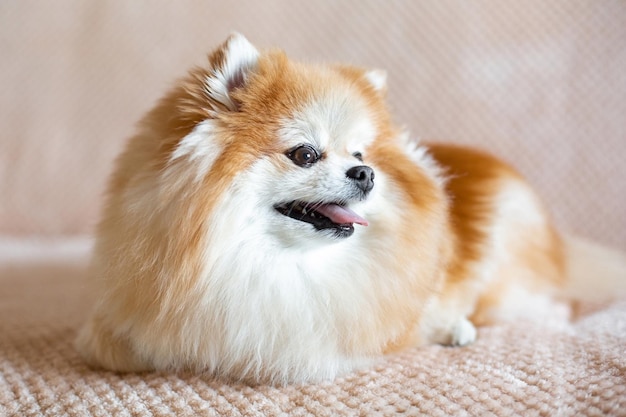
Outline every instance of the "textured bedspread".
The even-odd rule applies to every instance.
[[[497,416],[626,415],[626,301],[594,306],[584,305],[572,322],[558,315],[540,322],[519,322],[480,329],[478,342],[466,348],[448,348],[437,346],[408,350],[398,355],[383,358],[371,368],[322,384],[280,387],[229,385],[198,375],[152,373],[124,375],[90,370],[83,364],[72,346],[72,341],[90,303],[86,296],[84,273],[89,244],[85,241],[51,242],[33,245],[19,245],[0,241],[0,416],[78,415],[115,416],[172,415],[247,416],[302,415],[330,416],[339,415],[456,415]]]

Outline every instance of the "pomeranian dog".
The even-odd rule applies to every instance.
[[[367,364],[378,356],[409,347],[433,343],[464,346],[477,338],[476,325],[529,314],[533,297],[548,297],[566,284],[566,249],[534,192],[514,169],[488,154],[458,146],[414,144],[393,122],[385,103],[386,73],[343,65],[317,66],[290,61],[281,50],[260,52],[241,35],[235,34],[210,55],[207,66],[194,69],[149,112],[119,158],[108,188],[108,199],[98,231],[90,273],[97,286],[98,302],[76,341],[79,351],[91,365],[117,371],[186,370],[249,383],[282,384],[325,380]]]

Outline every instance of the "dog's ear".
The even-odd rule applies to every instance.
[[[367,85],[379,95],[384,97],[387,92],[387,74],[385,70],[375,69],[365,70],[359,67],[348,65],[342,65],[334,65],[334,68],[342,75],[351,80],[357,80],[361,83],[364,81]]]
[[[387,91],[387,73],[385,70],[377,69],[372,69],[374,70],[369,70],[365,72],[364,77],[369,83],[378,93],[382,95],[386,95]]]
[[[209,96],[215,103],[211,103],[215,111],[221,110],[234,111],[238,110],[238,103],[233,99],[232,94],[233,91],[244,86],[248,79],[250,73],[256,69],[258,63],[259,53],[257,49],[242,35],[238,33],[233,33],[210,57],[211,68],[205,80],[206,91]]]

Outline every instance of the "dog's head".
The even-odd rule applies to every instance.
[[[219,221],[273,235],[284,243],[342,240],[352,236],[356,225],[368,226],[367,212],[381,180],[372,163],[370,153],[374,144],[395,135],[384,102],[386,83],[384,72],[364,70],[346,66],[310,66],[288,60],[282,52],[272,51],[261,53],[241,35],[232,35],[210,58],[210,68],[192,72],[177,100],[178,119],[193,123],[193,130],[171,146],[168,169],[172,170],[182,163],[195,165],[194,178],[203,178],[205,192],[222,195],[217,210],[222,213]],[[173,174],[181,177],[182,170],[178,169]]]

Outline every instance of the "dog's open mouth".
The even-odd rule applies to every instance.
[[[275,209],[282,214],[296,220],[312,224],[318,230],[333,230],[336,237],[348,237],[352,235],[354,231],[354,223],[365,226],[369,225],[367,221],[344,205],[335,203],[310,203],[299,201],[295,201],[275,206]]]

